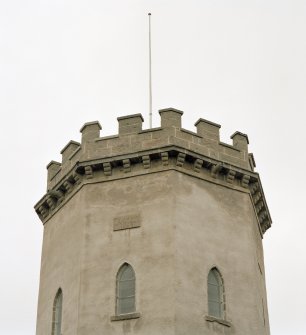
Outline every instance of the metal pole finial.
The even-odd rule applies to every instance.
[[[152,128],[152,76],[151,65],[152,61],[151,54],[151,13],[148,13],[149,21],[149,120],[150,128]]]

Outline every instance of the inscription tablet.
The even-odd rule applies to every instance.
[[[114,218],[113,225],[113,230],[116,231],[120,230],[136,228],[141,226],[141,218],[140,214],[130,214],[132,215],[127,215]]]

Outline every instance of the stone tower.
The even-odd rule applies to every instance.
[[[272,224],[258,173],[254,172],[254,156],[248,152],[248,136],[236,131],[232,136],[232,145],[220,142],[218,124],[202,119],[195,122],[196,132],[181,128],[182,111],[171,108],[160,110],[161,127],[142,130],[143,118],[141,114],[118,117],[119,131],[116,136],[100,137],[101,126],[97,121],[84,124],[80,131],[82,135],[81,143],[71,141],[62,149],[62,163],[51,161],[47,167],[48,173],[47,192],[34,207],[44,225],[44,230],[37,323],[37,335],[122,335],[211,335],[215,334],[264,335],[269,334],[262,241],[263,235]]]

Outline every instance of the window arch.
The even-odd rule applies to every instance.
[[[53,307],[52,326],[52,335],[61,335],[62,314],[62,312],[63,294],[61,288],[59,288],[54,299]]]
[[[116,313],[117,315],[136,312],[135,311],[135,273],[131,265],[125,262],[120,268],[117,273],[116,288]]]
[[[217,318],[224,319],[225,315],[224,290],[224,286],[221,274],[220,273],[217,268],[212,268],[209,273],[208,276],[207,284],[208,302],[208,311],[209,315]]]

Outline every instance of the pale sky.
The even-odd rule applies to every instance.
[[[1,160],[0,263],[1,267],[0,286],[0,335],[35,335],[36,314],[43,227],[32,206],[44,195],[46,188],[46,165],[52,160],[61,160],[60,150],[71,140],[80,141],[79,129],[85,122],[99,120],[102,125],[102,136],[117,133],[117,116],[142,113],[145,119],[144,127],[148,129],[148,12],[152,12],[153,100],[153,126],[159,126],[158,109],[173,107],[183,110],[183,128],[195,130],[193,124],[201,117],[221,124],[221,141],[231,143],[230,135],[237,130],[248,134],[250,142],[249,148],[254,154],[274,225],[264,235],[266,278],[271,331],[271,335],[306,335],[306,255],[305,188],[304,170],[306,137],[305,125],[306,115],[306,0],[112,0],[0,0],[0,72]]]

